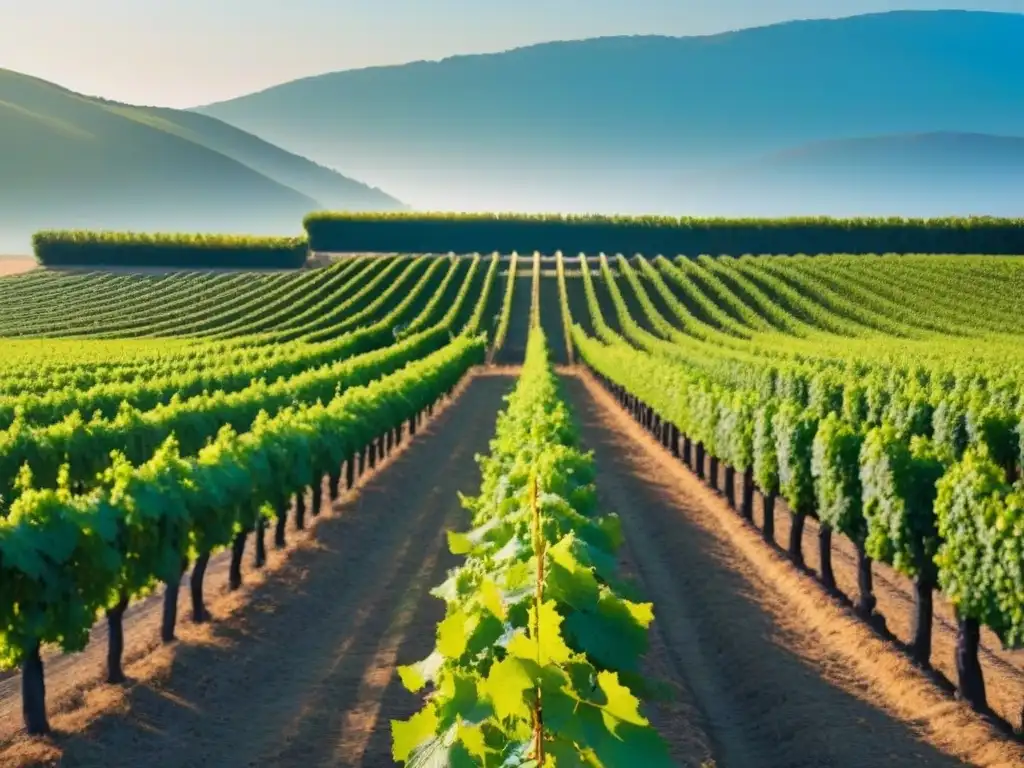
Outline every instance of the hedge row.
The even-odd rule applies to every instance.
[[[297,237],[262,237],[194,234],[151,234],[123,232],[63,231],[45,231],[36,233],[33,238],[33,247],[38,263],[47,266],[147,267],[198,268],[294,269],[305,264],[308,251],[306,238]]]
[[[888,218],[831,219],[825,218],[754,219],[580,216],[495,214],[353,213],[317,212],[303,220],[312,250],[327,252],[516,252],[611,253],[661,255],[821,254],[826,253],[868,254],[874,253],[1024,254],[1024,219],[972,218],[916,219]]]

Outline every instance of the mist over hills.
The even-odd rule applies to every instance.
[[[1024,211],[1024,138],[949,132],[932,132],[816,142],[761,157],[728,170],[706,176],[699,195],[685,202],[696,212],[771,216],[794,215],[886,215],[925,216],[962,215],[1020,216]]]
[[[28,252],[31,233],[42,228],[91,228],[236,232],[287,234],[300,232],[302,216],[318,208],[395,209],[403,206],[394,198],[210,117],[179,110],[131,106],[83,96],[36,78],[0,69],[0,235],[0,252]]]
[[[695,213],[749,213],[771,193],[792,212],[849,214],[868,213],[867,204],[893,214],[967,213],[1007,205],[1001,180],[983,189],[991,174],[1021,181],[1018,139],[1024,128],[1024,15],[965,11],[907,11],[828,20],[797,21],[703,37],[618,37],[542,44],[505,52],[318,75],[197,109],[393,193],[416,207],[434,208]],[[907,200],[906,192],[938,183],[977,186],[972,190],[930,189],[926,199]],[[736,169],[748,169],[746,194],[736,197]],[[853,159],[859,151],[877,159],[865,166]],[[906,150],[928,135],[926,151]],[[947,170],[966,161],[969,167],[954,174]]]

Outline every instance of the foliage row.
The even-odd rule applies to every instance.
[[[971,320],[956,324],[962,333],[979,335],[973,352],[938,331],[916,346],[893,338],[910,333],[919,317],[908,312],[904,321],[877,311],[865,301],[854,308],[828,297],[826,284],[815,284],[809,273],[789,272],[825,306],[806,303],[804,316],[819,329],[832,324],[831,334],[730,336],[720,329],[701,338],[669,327],[624,258],[616,262],[636,301],[634,308],[663,339],[636,322],[606,258],[602,258],[600,275],[621,334],[605,322],[589,267],[580,260],[587,305],[597,339],[575,326],[572,334],[580,357],[607,382],[638,418],[704,476],[704,458],[711,458],[708,481],[718,486],[717,464],[725,466],[726,497],[735,505],[732,472],[743,475],[743,513],[749,520],[754,483],[765,497],[764,532],[774,542],[771,520],[776,496],[782,496],[793,516],[789,552],[796,563],[803,564],[800,530],[807,515],[820,522],[821,579],[827,588],[836,589],[828,555],[832,531],[848,536],[859,552],[859,612],[869,618],[874,608],[870,568],[872,558],[888,563],[916,581],[913,656],[922,665],[930,664],[933,590],[940,588],[955,606],[959,623],[958,675],[961,692],[979,710],[988,708],[977,655],[979,625],[987,625],[1010,647],[1024,646],[1024,479],[1024,392],[1020,365],[1013,351],[1001,366],[983,350],[1001,339],[984,329],[987,306],[973,307]],[[783,293],[784,285],[770,276],[784,274],[785,259],[752,271],[765,287]],[[904,291],[904,304],[913,304],[917,285]],[[643,272],[647,283],[658,289],[658,273]],[[865,334],[871,343],[857,347],[854,336]],[[786,306],[795,308],[800,297],[791,291]],[[662,263],[660,273],[668,276],[675,268]],[[700,273],[706,282],[716,273],[710,268]],[[677,311],[662,293],[665,311]],[[925,319],[940,325],[941,312]],[[942,295],[932,287],[929,295],[934,301]],[[940,279],[945,268],[937,266],[933,276]]]
[[[513,253],[509,259],[507,280],[504,291],[498,321],[493,340],[493,350],[498,350],[503,346],[511,320],[512,301],[514,293],[518,263],[518,254]]]
[[[532,215],[518,214],[375,213],[324,212],[308,215],[304,221],[312,250],[330,252],[498,252],[639,253],[674,255],[871,253],[1024,254],[1024,219],[970,218],[919,219],[885,218],[840,219],[824,218],[757,219]]]
[[[29,472],[22,477],[22,491],[7,517],[0,519],[0,644],[6,664],[18,664],[45,642],[58,644],[66,652],[83,648],[98,612],[151,588],[158,581],[178,583],[184,560],[228,545],[238,532],[252,531],[260,517],[321,480],[373,440],[395,428],[449,391],[469,368],[483,360],[483,337],[465,336],[390,375],[363,386],[351,387],[323,404],[288,407],[271,417],[263,411],[244,434],[226,426],[193,458],[182,457],[178,438],[171,435],[148,461],[136,466],[116,452],[96,488],[82,495],[73,492],[64,469],[55,487],[35,489]]]
[[[641,713],[639,695],[645,688],[638,668],[653,613],[651,604],[630,600],[616,573],[616,553],[622,538],[617,516],[598,514],[592,457],[579,449],[577,432],[548,360],[547,343],[538,325],[531,330],[523,372],[499,419],[489,455],[480,459],[483,479],[479,495],[462,501],[473,517],[469,533],[449,533],[450,550],[466,558],[432,594],[446,602],[446,615],[438,626],[436,649],[425,661],[399,669],[403,682],[411,691],[431,690],[425,706],[409,720],[393,722],[393,758],[410,766],[671,766],[664,744]]]
[[[265,237],[206,234],[179,234],[54,230],[38,232],[33,237],[33,249],[38,262],[45,266],[149,267],[195,269],[219,268],[256,269],[297,269],[306,262],[308,247],[304,237]]]
[[[294,345],[279,343],[292,340],[288,335],[269,333],[253,339],[247,346],[214,344],[198,345],[188,350],[191,359],[174,358],[162,372],[153,376],[137,376],[128,381],[100,381],[81,387],[83,369],[78,365],[75,380],[58,389],[47,376],[39,386],[27,381],[14,394],[0,394],[0,428],[10,428],[18,417],[29,423],[47,423],[57,421],[75,413],[93,414],[98,411],[106,418],[113,418],[127,407],[150,410],[175,398],[191,398],[206,392],[233,392],[246,388],[259,379],[270,381],[295,375],[388,345],[395,340],[396,323],[420,297],[429,282],[433,270],[444,265],[438,259],[410,286],[405,278],[415,276],[404,273],[363,309],[350,315],[344,324],[331,327],[312,343]],[[367,283],[373,290],[379,287],[376,277]],[[409,288],[399,301],[397,295],[403,287]],[[408,265],[410,271],[417,266],[419,259]],[[387,267],[379,274],[388,274]]]
[[[940,587],[956,608],[962,634],[981,623],[988,626],[1010,647],[1024,646],[1024,481],[1010,482],[1020,472],[1023,420],[1017,406],[1001,408],[974,391],[931,402],[923,392],[871,391],[853,376],[836,382],[824,374],[805,390],[768,392],[724,386],[676,362],[618,344],[608,345],[588,337],[576,325],[574,337],[579,354],[591,368],[645,405],[705,453],[754,481],[766,497],[783,496],[794,517],[816,516],[824,531],[842,532],[868,557],[888,563],[918,582],[919,594]],[[931,632],[918,630],[914,652],[927,665]],[[931,623],[930,597],[920,621]],[[790,542],[791,553],[799,559],[799,543]],[[971,703],[985,707],[983,694]]]

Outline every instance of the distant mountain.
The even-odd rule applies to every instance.
[[[902,215],[906,216],[971,215],[1024,216],[1024,138],[968,133],[934,132],[818,142],[770,155],[706,177],[699,196],[687,201],[695,211],[763,215]]]
[[[905,12],[826,20],[798,21],[703,37],[622,37],[542,44],[506,52],[334,73],[303,79],[195,110],[241,127],[286,148],[390,190],[417,207],[679,211],[680,205],[700,195],[708,174],[810,142],[935,132],[1024,135],[1024,15],[965,11]],[[680,175],[689,194],[679,196]]]
[[[817,142],[763,157],[751,169],[804,171],[813,172],[828,170],[842,171],[846,174],[913,171],[921,168],[923,172],[954,176],[979,170],[989,173],[1006,173],[1017,175],[1024,169],[1024,139],[1019,137],[997,136],[975,133],[932,132],[925,133]]]
[[[121,229],[215,231],[289,234],[300,232],[304,214],[319,208],[395,209],[403,206],[394,198],[210,117],[184,111],[124,105],[83,96],[39,79],[0,69],[0,252],[27,252],[31,232],[41,228],[90,227]]]

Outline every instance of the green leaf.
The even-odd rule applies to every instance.
[[[471,656],[475,656],[495,644],[505,633],[505,624],[490,612],[486,612],[481,615],[476,616],[471,619],[467,626],[468,635],[464,652],[468,652]]]
[[[572,537],[567,537],[548,550],[552,561],[547,569],[545,583],[545,594],[579,611],[592,610],[596,609],[600,592],[599,585],[591,569],[581,564],[571,552]]]
[[[460,611],[456,610],[449,613],[446,617],[438,626],[438,640],[437,651],[447,658],[454,659],[461,657],[465,650],[468,642],[467,633],[467,627],[468,617]]]
[[[510,657],[494,664],[480,688],[493,704],[496,716],[502,720],[513,718],[529,718],[531,711],[531,697],[524,695],[535,686],[536,665],[524,659]]]
[[[494,715],[493,708],[488,700],[480,698],[479,686],[482,682],[476,675],[452,672],[443,676],[435,699],[439,720],[444,727],[457,722],[474,725],[482,723]]]
[[[640,702],[631,692],[620,683],[617,674],[613,672],[605,671],[599,673],[597,677],[598,685],[608,699],[602,709],[602,714],[609,729],[615,732],[622,722],[640,726],[649,725],[648,720],[641,715],[639,711]]]
[[[508,645],[508,653],[519,658],[532,659],[542,666],[550,664],[564,664],[574,656],[572,650],[566,645],[561,633],[563,618],[557,611],[555,601],[548,600],[541,605],[539,628],[539,641],[533,634],[533,629],[537,624],[536,608],[531,607],[529,613],[530,634],[517,634]]]
[[[484,579],[479,586],[480,599],[483,605],[494,615],[503,621],[506,616],[506,611],[501,592],[492,579]]]
[[[458,739],[470,758],[476,761],[473,765],[478,765],[484,762],[489,756],[494,755],[495,751],[487,746],[486,738],[481,727],[459,722],[457,731]]]
[[[571,643],[606,668],[627,671],[637,671],[640,657],[647,651],[647,627],[653,618],[653,612],[650,603],[635,603],[621,598],[606,590],[602,593],[596,612],[576,611],[565,620],[565,627]]]
[[[449,551],[454,555],[465,555],[472,551],[473,545],[467,534],[449,531],[447,534]]]
[[[405,721],[392,720],[393,748],[392,752],[394,761],[406,762],[416,749],[435,736],[435,732],[438,724],[436,715],[432,706],[428,704],[425,708]]]
[[[444,657],[439,652],[435,651],[425,659],[412,665],[398,666],[398,673],[406,689],[412,692],[420,691],[428,682],[433,682],[444,661]]]
[[[409,758],[406,768],[476,768],[479,764],[464,744],[457,740],[461,733],[458,726],[452,726],[443,733],[418,746]]]

